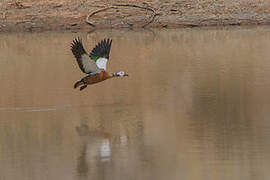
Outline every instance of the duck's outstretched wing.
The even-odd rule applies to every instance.
[[[101,41],[94,47],[90,54],[90,58],[96,62],[97,66],[101,69],[107,70],[106,69],[107,61],[109,60],[109,56],[111,48],[112,40],[110,39],[105,39]]]
[[[83,72],[89,74],[96,74],[101,72],[101,71],[93,60],[92,61],[86,52],[82,44],[82,40],[79,38],[76,39],[74,39],[71,45],[71,50],[76,59],[79,66],[82,71]]]

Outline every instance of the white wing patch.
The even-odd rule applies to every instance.
[[[106,70],[106,66],[108,59],[106,58],[101,58],[103,57],[99,58],[96,62],[96,66],[97,65],[99,69],[103,69]]]

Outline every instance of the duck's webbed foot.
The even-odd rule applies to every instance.
[[[84,85],[80,87],[80,91],[81,91],[87,87],[87,85]]]

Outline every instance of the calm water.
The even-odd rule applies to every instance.
[[[85,33],[0,34],[0,77],[1,87],[0,110],[0,180],[143,180],[266,180],[270,179],[270,27],[260,27],[258,28],[208,29],[191,29],[160,31],[142,31],[138,32],[124,31],[110,31]],[[80,71],[70,51],[70,42],[77,36],[81,37],[88,52],[101,38],[108,37],[113,39],[111,58],[108,64],[108,71],[113,72],[123,70],[129,73],[129,78],[113,79],[91,86],[81,92],[73,87],[74,82],[84,76]]]

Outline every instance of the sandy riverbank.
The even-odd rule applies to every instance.
[[[270,1],[266,0],[175,0],[157,0],[121,1],[113,0],[109,1],[99,0],[94,1],[86,0],[16,0],[3,0],[0,3],[0,32],[15,31],[29,31],[68,30],[72,31],[85,30],[90,30],[104,28],[169,28],[186,27],[209,26],[238,25],[270,24]]]

